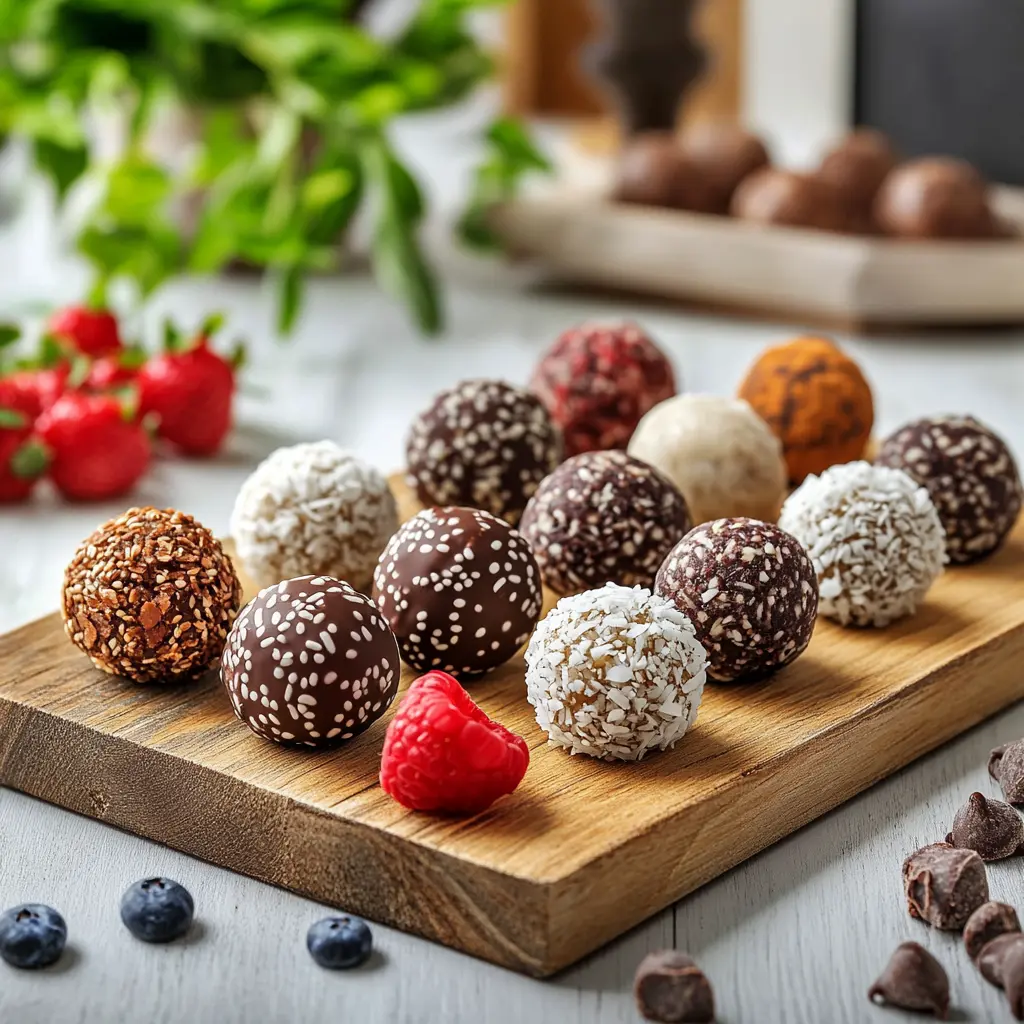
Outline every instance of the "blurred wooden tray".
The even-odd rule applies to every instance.
[[[566,181],[494,209],[492,223],[514,256],[536,260],[560,280],[675,299],[766,316],[853,327],[924,326],[1024,323],[1024,240],[964,242],[916,242],[848,236],[817,231],[758,225],[721,217],[625,205],[608,201],[602,184]],[[1024,200],[1018,191],[998,190],[997,207],[1007,220],[1024,228]]]

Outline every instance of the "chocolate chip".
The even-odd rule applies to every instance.
[[[701,1024],[714,1021],[714,999],[709,981],[691,957],[677,950],[663,950],[648,954],[637,968],[634,983],[634,993],[639,1011],[645,1020],[673,1024]]]
[[[984,863],[975,851],[955,848],[947,843],[936,843],[924,847],[909,856],[903,864],[904,889],[910,915],[921,919],[942,930],[961,930],[973,911],[988,900],[989,892]]]
[[[941,1019],[946,1019],[949,1005],[949,984],[945,970],[933,955],[916,942],[904,942],[894,951],[884,971],[868,992],[869,999],[873,1002],[905,1009],[931,1013]]]
[[[985,979],[997,987],[1003,987],[1003,960],[1010,948],[1019,943],[1024,945],[1024,934],[1010,932],[998,936],[983,946],[975,961],[977,967]]]
[[[1001,971],[1003,986],[1011,1010],[1016,1020],[1024,1020],[1024,943],[1019,942],[1008,945],[1002,958]]]
[[[1024,739],[995,748],[991,753],[988,764],[988,770],[991,777],[1000,783],[1004,797],[1010,804],[1024,804]]]
[[[1020,924],[1014,907],[1007,904],[992,901],[985,903],[972,913],[965,926],[963,936],[965,948],[971,959],[975,960],[984,948],[996,938],[1007,933],[1012,934],[1021,932]]]
[[[999,800],[989,799],[979,792],[974,792],[956,813],[951,832],[946,838],[946,842],[956,847],[974,850],[986,861],[999,860],[1019,853],[1024,845],[1024,822],[1010,805]]]

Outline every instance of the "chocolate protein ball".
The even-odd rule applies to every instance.
[[[242,611],[232,629],[222,657],[221,677],[236,715],[260,737],[280,743],[318,748],[347,740],[366,730],[384,714],[398,693],[401,667],[396,640],[372,601],[346,583],[329,577],[306,576],[278,583],[261,591]]]
[[[713,199],[713,213],[727,214],[734,191],[746,177],[770,163],[770,157],[762,140],[754,134],[734,124],[719,122],[704,122],[687,129],[680,138],[679,145],[683,154],[702,177]]]
[[[999,782],[1006,801],[1015,805],[1024,805],[1024,738],[996,748],[990,753],[988,764],[988,772],[993,779]]]
[[[963,937],[965,949],[971,959],[975,960],[985,947],[996,938],[1005,934],[1021,934],[1020,923],[1015,908],[1008,904],[991,901],[983,904],[972,913],[964,928]]]
[[[588,451],[625,448],[641,418],[654,406],[677,393],[675,375],[669,359],[638,325],[631,323],[609,324],[585,323],[563,332],[540,360],[531,378],[530,388],[540,399],[563,436],[566,457]]]
[[[62,609],[66,634],[103,671],[138,682],[183,680],[202,673],[219,659],[241,599],[241,588],[231,562],[214,536],[192,517],[179,511],[146,507],[131,509],[103,525],[80,546],[64,573]]]
[[[718,520],[696,527],[672,550],[657,575],[656,593],[670,599],[690,619],[709,657],[708,676],[717,681],[752,681],[768,676],[797,658],[810,642],[818,607],[818,586],[812,562],[799,542],[775,525],[743,518]]]
[[[940,1019],[947,1018],[950,997],[948,977],[943,967],[931,953],[916,942],[906,942],[898,946],[882,974],[869,990],[869,999],[876,1004],[932,1014]]]
[[[545,584],[560,596],[612,582],[627,586],[652,587],[658,570],[670,550],[691,527],[686,501],[676,487],[653,467],[620,451],[583,453],[565,462],[545,479],[528,505],[520,524],[520,530],[533,549]]]
[[[626,143],[620,156],[612,196],[617,202],[710,213],[715,212],[717,201],[714,191],[696,163],[684,153],[677,138],[669,133],[652,132],[635,136]]]
[[[467,380],[440,394],[426,411],[415,419],[407,443],[407,464],[410,481],[424,505],[457,505],[483,509],[515,525],[542,479],[560,463],[563,449],[561,437],[540,400],[533,394],[503,382],[487,380]]]
[[[971,794],[967,802],[957,811],[950,834],[946,838],[946,842],[956,847],[974,850],[986,861],[1000,860],[1021,853],[1024,846],[1024,822],[1012,806],[1001,801],[987,798],[979,791]]]
[[[812,176],[772,167],[765,167],[747,176],[736,189],[730,205],[730,214],[739,219],[765,224],[832,231],[844,231],[847,227],[846,215],[836,194],[827,184]]]
[[[487,512],[471,508],[439,507],[422,511],[400,527],[382,555],[375,574],[374,595],[380,611],[397,637],[403,659],[419,672],[438,668],[464,681],[477,677],[508,661],[527,640],[540,615],[542,604],[541,574],[528,542],[511,526]]]
[[[908,162],[898,167],[888,175],[877,192],[873,207],[874,220],[886,234],[909,238],[951,239],[992,238],[1001,232],[990,208],[987,183],[973,166],[962,160],[946,157],[931,157]]]
[[[825,154],[815,175],[834,190],[864,232],[873,230],[873,201],[884,180],[897,164],[897,155],[884,133],[868,128],[861,128],[852,132]]]
[[[902,470],[929,491],[945,531],[947,553],[952,563],[968,563],[989,555],[1001,545],[1015,524],[1022,506],[1022,484],[1014,458],[1004,441],[990,429],[972,417],[950,415],[925,418],[912,422],[897,430],[882,443],[875,461],[879,464]]]
[[[903,865],[904,890],[910,916],[921,919],[941,930],[960,931],[974,911],[990,898],[984,862],[975,851],[955,848],[947,843],[935,843],[922,848],[907,857]]]
[[[650,953],[639,963],[634,980],[634,994],[638,1011],[644,1020],[666,1024],[707,1024],[715,1020],[714,997],[710,982],[690,956],[678,950],[668,949]]]

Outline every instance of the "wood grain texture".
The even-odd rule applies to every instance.
[[[534,975],[546,975],[577,960],[697,887],[1024,695],[1024,527],[1005,550],[983,565],[947,573],[914,619],[882,632],[843,630],[823,620],[805,657],[772,680],[751,686],[709,686],[697,725],[676,750],[633,765],[594,762],[545,747],[524,698],[520,659],[471,688],[484,709],[529,739],[532,765],[519,791],[476,819],[457,821],[407,813],[378,790],[376,778],[383,728],[379,725],[338,752],[315,754],[278,748],[257,738],[234,719],[216,678],[181,687],[139,688],[97,673],[65,639],[55,616],[0,638],[0,782],[238,871]]]

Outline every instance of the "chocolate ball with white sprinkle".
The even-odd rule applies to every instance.
[[[538,725],[547,733],[550,745],[602,759],[638,761],[650,750],[664,750],[676,745],[696,719],[706,678],[707,656],[689,619],[669,600],[640,587],[630,588],[612,584],[562,599],[537,627],[526,653],[527,698],[535,710]]]
[[[1022,487],[1017,465],[1005,442],[972,416],[941,416],[916,420],[899,429],[882,443],[875,461],[881,465],[902,470],[929,491],[946,534],[946,547],[950,562],[963,564],[981,559],[995,551],[1003,542],[1016,522],[1022,506]]]
[[[347,740],[365,731],[384,714],[398,693],[401,668],[397,642],[372,600],[358,593],[349,584],[326,576],[305,576],[278,583],[263,590],[242,610],[232,629],[221,661],[221,677],[236,715],[259,736],[283,744],[320,748]]]
[[[584,453],[569,459],[544,480],[527,507],[519,527],[533,549],[546,585],[561,596],[612,582],[627,586],[652,587],[657,571],[670,550],[692,526],[687,506],[681,493],[661,472],[624,452],[616,450]]]
[[[463,681],[478,677],[509,660],[530,635],[543,607],[540,573],[529,544],[518,531],[488,512],[471,508],[442,507],[423,510],[402,526],[384,552],[376,569],[374,594],[381,612],[395,634],[404,660],[417,671],[440,669]]]
[[[811,475],[785,502],[778,525],[803,543],[815,567],[819,583],[820,613],[844,625],[881,627],[914,612],[940,574],[946,561],[944,530],[928,492],[902,471],[860,461],[834,466],[818,476]]]
[[[541,481],[560,463],[563,451],[561,436],[539,398],[525,390],[499,381],[467,380],[440,394],[428,409],[415,419],[407,443],[407,465],[411,483],[423,505],[478,507],[515,525]]]
[[[690,618],[709,658],[708,676],[720,682],[753,681],[766,677],[796,659],[810,643],[818,608],[818,585],[813,564],[800,542],[773,524],[747,518],[717,519],[694,528],[671,552],[657,575],[656,593],[668,598]]]

